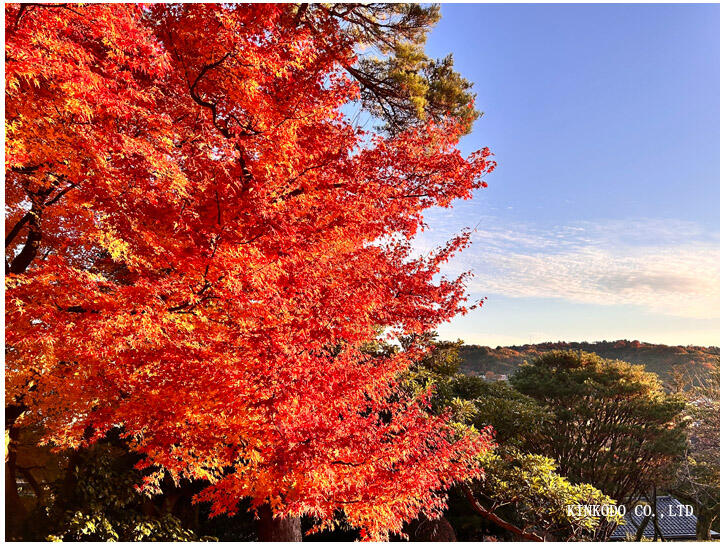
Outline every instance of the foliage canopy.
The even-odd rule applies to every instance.
[[[530,442],[556,460],[563,474],[576,483],[591,483],[622,504],[631,506],[640,496],[651,493],[653,486],[666,484],[673,474],[684,447],[685,436],[682,415],[685,401],[679,396],[666,393],[656,374],[643,371],[645,367],[614,360],[607,360],[590,353],[567,351],[552,351],[519,368],[510,379],[511,384],[520,392],[538,401],[552,416],[548,426],[531,431]]]
[[[233,513],[243,497],[283,518],[306,514],[331,527],[339,511],[368,538],[382,539],[422,512],[434,518],[445,507],[445,491],[453,482],[479,474],[475,456],[489,445],[485,434],[459,434],[445,418],[426,412],[426,395],[405,396],[395,378],[422,354],[417,346],[391,354],[369,354],[362,346],[377,339],[380,325],[395,335],[424,332],[465,310],[464,278],[435,280],[441,264],[468,242],[464,233],[425,257],[413,256],[409,241],[422,227],[422,211],[471,196],[494,165],[486,148],[464,158],[455,146],[475,117],[468,84],[451,70],[450,61],[432,62],[421,56],[422,39],[435,19],[435,9],[409,5],[177,4],[132,5],[6,5],[6,404],[19,419],[10,425],[40,425],[47,431],[43,441],[63,449],[87,445],[118,429],[142,459],[146,489],[153,492],[162,478],[206,480],[211,484],[196,499],[211,502],[213,513]],[[382,135],[366,132],[343,114],[343,107],[358,101],[369,107],[388,127]],[[391,55],[385,61],[365,61],[365,47]],[[372,96],[384,97],[378,110]]]

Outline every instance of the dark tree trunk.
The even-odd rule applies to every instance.
[[[6,523],[6,533],[5,540],[24,540],[24,526],[27,516],[26,510],[22,503],[17,486],[17,458],[15,445],[11,445],[8,450],[5,467],[6,471],[5,493],[6,507],[5,511]],[[14,428],[10,430],[10,444],[16,444],[18,440],[18,430]]]
[[[662,542],[666,541],[659,525],[658,511],[657,504],[657,493],[656,488],[653,491],[653,502],[651,503],[653,516],[654,540],[656,541],[658,537]]]
[[[637,530],[635,538],[635,542],[640,542],[647,526],[651,519],[651,516],[647,516],[642,519],[642,520]]]
[[[300,518],[287,518],[283,519],[277,518],[273,518],[271,509],[269,505],[265,504],[258,509],[259,520],[257,521],[258,537],[260,541],[269,542],[297,542],[302,541],[301,524]]]
[[[718,511],[714,510],[708,510],[701,507],[697,514],[696,535],[696,540],[701,541],[707,541],[711,540],[710,534],[712,525],[715,518],[718,514]]]
[[[5,422],[6,433],[9,437],[5,458],[5,496],[6,506],[5,510],[6,524],[6,540],[23,540],[24,526],[27,516],[27,512],[21,501],[17,484],[17,445],[20,438],[20,429],[14,424],[24,411],[24,407],[19,405],[6,406]]]

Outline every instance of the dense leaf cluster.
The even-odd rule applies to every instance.
[[[471,430],[465,435],[444,417],[426,412],[426,395],[407,396],[395,378],[421,355],[418,348],[371,355],[363,347],[379,339],[382,326],[390,336],[424,332],[466,310],[465,275],[451,279],[438,277],[440,266],[469,241],[465,232],[426,256],[415,255],[410,241],[423,227],[424,210],[470,197],[494,166],[487,148],[464,157],[456,147],[475,115],[468,84],[453,71],[449,59],[438,63],[422,56],[422,42],[436,18],[435,8],[393,4],[8,4],[5,9],[6,53],[6,404],[11,430],[10,482],[16,483],[15,435],[19,427],[38,427],[44,443],[61,449],[87,447],[116,429],[140,459],[146,492],[160,492],[164,480],[207,483],[195,500],[212,504],[212,514],[234,514],[246,498],[252,508],[284,519],[313,518],[322,530],[335,526],[341,512],[367,538],[383,539],[422,512],[433,518],[445,508],[445,491],[455,482],[478,474],[475,456],[489,445],[487,436]],[[387,131],[368,131],[348,113],[361,104],[381,119]],[[380,111],[370,99],[385,96]],[[81,530],[87,520],[81,517],[72,525]],[[376,50],[386,59],[372,62]]]
[[[656,374],[645,372],[643,367],[620,361],[606,360],[591,353],[568,351],[551,351],[521,367],[511,378],[511,384],[520,392],[533,398],[549,412],[551,417],[547,426],[534,430],[530,437],[531,445],[537,445],[557,461],[562,472],[576,482],[592,483],[626,506],[631,507],[640,496],[650,494],[655,484],[665,484],[674,473],[685,444],[685,423],[681,417],[685,406],[681,396],[666,393]]]

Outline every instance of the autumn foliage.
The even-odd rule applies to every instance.
[[[423,228],[422,212],[433,205],[447,206],[484,185],[480,177],[494,168],[486,148],[464,158],[455,147],[466,125],[455,116],[429,116],[398,131],[377,133],[361,128],[343,110],[360,98],[362,84],[350,75],[361,45],[345,20],[320,6],[303,10],[294,5],[7,5],[6,15],[6,407],[21,407],[22,415],[13,426],[42,425],[46,442],[64,449],[91,443],[116,428],[144,458],[149,492],[162,476],[210,481],[198,500],[211,502],[215,513],[234,513],[241,497],[251,497],[254,506],[269,505],[279,518],[307,514],[329,528],[341,514],[367,538],[382,539],[422,512],[434,517],[444,508],[446,488],[479,472],[475,456],[488,445],[489,438],[460,429],[426,410],[426,394],[411,399],[398,385],[397,378],[426,348],[413,345],[397,352],[371,350],[383,327],[390,336],[428,331],[466,309],[464,279],[438,279],[439,266],[468,242],[464,234],[422,258],[412,253],[410,239]]]

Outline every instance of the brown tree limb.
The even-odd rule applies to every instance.
[[[523,539],[532,541],[543,542],[543,538],[533,533],[527,532],[504,520],[492,512],[488,510],[479,503],[468,486],[462,485],[461,487],[474,510],[482,516],[502,528],[515,534]]]

